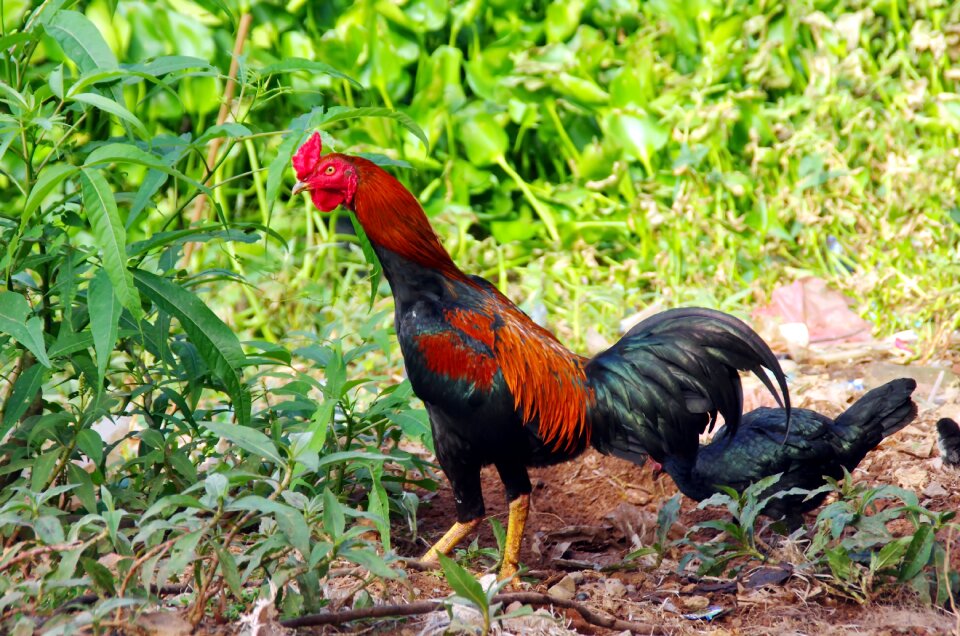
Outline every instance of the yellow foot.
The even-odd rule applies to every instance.
[[[459,543],[474,530],[481,520],[479,518],[464,523],[460,522],[455,523],[440,540],[435,543],[423,556],[422,560],[426,562],[432,562],[437,561],[437,554],[448,555]]]
[[[529,510],[529,495],[524,494],[510,502],[507,534],[501,569],[499,575],[499,580],[505,580],[516,575],[518,571],[519,553],[525,526]],[[512,584],[514,588],[519,587],[519,578],[514,578]]]

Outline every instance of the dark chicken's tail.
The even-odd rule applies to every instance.
[[[593,445],[600,451],[638,462],[648,454],[661,463],[667,455],[695,456],[699,445],[699,435],[714,424],[719,413],[732,434],[741,418],[743,398],[739,370],[751,371],[762,381],[789,415],[790,403],[785,377],[774,354],[762,339],[745,323],[725,313],[705,308],[681,308],[662,312],[639,323],[614,345],[588,362],[585,371],[596,400],[590,414]],[[764,368],[771,371],[777,383],[778,392]]]
[[[902,378],[889,382],[866,393],[835,420],[834,430],[840,440],[843,447],[837,450],[842,464],[849,470],[853,470],[868,452],[874,448],[885,438],[900,430],[914,420],[917,414],[917,406],[910,397],[916,387],[916,381],[910,378]]]
[[[938,433],[938,443],[943,463],[948,466],[960,468],[960,425],[955,421],[949,418],[943,418],[938,421],[936,425]]]

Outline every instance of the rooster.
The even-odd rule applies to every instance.
[[[761,379],[784,409],[790,410],[786,381],[777,360],[764,341],[743,322],[719,311],[697,308],[670,309],[641,322],[609,349],[590,360],[570,352],[549,331],[539,326],[488,281],[462,272],[444,249],[416,198],[387,172],[365,158],[336,153],[321,155],[321,137],[316,133],[296,153],[292,161],[298,181],[292,193],[308,192],[317,209],[326,213],[342,205],[355,214],[381,264],[395,300],[395,328],[410,383],[429,414],[438,462],[452,485],[458,521],[423,555],[426,562],[448,553],[477,527],[485,513],[480,479],[482,466],[494,464],[505,489],[510,506],[500,579],[515,576],[531,491],[527,468],[571,460],[589,447],[642,464],[649,454],[658,463],[675,454],[695,455],[699,436],[722,415],[728,430],[736,431],[743,407],[739,370],[751,371]],[[775,386],[764,368],[769,369],[779,386]]]
[[[695,500],[702,500],[719,491],[718,485],[728,486],[739,492],[764,477],[780,473],[781,477],[775,485],[760,495],[761,499],[778,491],[786,491],[795,487],[810,491],[825,484],[824,475],[838,480],[846,469],[850,473],[884,439],[903,428],[915,419],[918,409],[911,396],[916,387],[914,379],[902,378],[887,383],[868,392],[834,420],[812,410],[795,408],[791,412],[788,431],[786,410],[762,407],[744,414],[737,427],[722,426],[709,444],[701,446],[694,456],[675,453],[667,458],[661,469],[670,475],[682,493]],[[783,518],[790,527],[799,527],[803,513],[820,505],[827,496],[826,491],[809,498],[802,494],[785,495],[771,499],[761,512],[771,518]]]

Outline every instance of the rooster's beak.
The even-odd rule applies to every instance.
[[[291,192],[291,196],[294,196],[303,192],[309,190],[309,185],[305,182],[297,181],[294,186]]]

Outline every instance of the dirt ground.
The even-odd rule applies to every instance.
[[[627,620],[657,625],[672,633],[777,634],[960,634],[960,616],[922,606],[907,590],[888,594],[865,607],[830,593],[814,578],[798,573],[772,577],[772,582],[759,586],[748,576],[763,564],[751,562],[739,580],[697,579],[694,568],[676,573],[681,549],[670,550],[659,567],[649,557],[626,569],[610,571],[638,546],[653,543],[658,508],[677,491],[667,475],[655,479],[647,468],[591,451],[570,463],[530,471],[535,488],[520,561],[535,574],[522,587],[544,593],[559,582],[573,589],[575,599],[594,609]],[[891,484],[916,490],[923,506],[937,511],[960,510],[960,471],[942,466],[936,447],[935,420],[960,413],[955,374],[946,366],[947,382],[936,369],[876,363],[842,367],[800,367],[792,370],[791,391],[795,404],[834,415],[864,391],[897,376],[911,375],[919,380],[915,397],[921,412],[915,423],[883,442],[855,471],[854,479],[872,484]],[[397,548],[404,555],[417,556],[455,521],[452,495],[445,479],[436,495],[424,493],[418,521],[419,539],[413,543],[405,526],[394,529]],[[611,634],[616,632],[587,625],[573,610],[507,621],[502,633],[582,634]],[[372,591],[381,603],[444,598],[451,593],[440,573],[409,570],[406,583]],[[364,632],[413,635],[441,632],[446,624],[446,613],[368,625]],[[725,508],[698,510],[694,502],[683,497],[679,520],[669,536],[676,538],[700,521],[729,516]],[[494,469],[484,471],[484,490],[488,512],[506,526],[506,506],[503,489]],[[788,548],[773,547],[768,566],[782,573],[777,563],[791,560]],[[747,410],[765,401],[756,385],[745,385]],[[479,547],[496,547],[489,523],[483,523],[478,535]],[[953,568],[960,568],[960,536],[950,539]],[[701,612],[708,607],[723,611],[710,621],[682,616]],[[491,561],[461,559],[475,574],[482,574]],[[775,547],[779,542],[770,530],[759,535]],[[892,533],[904,532],[891,524]]]

